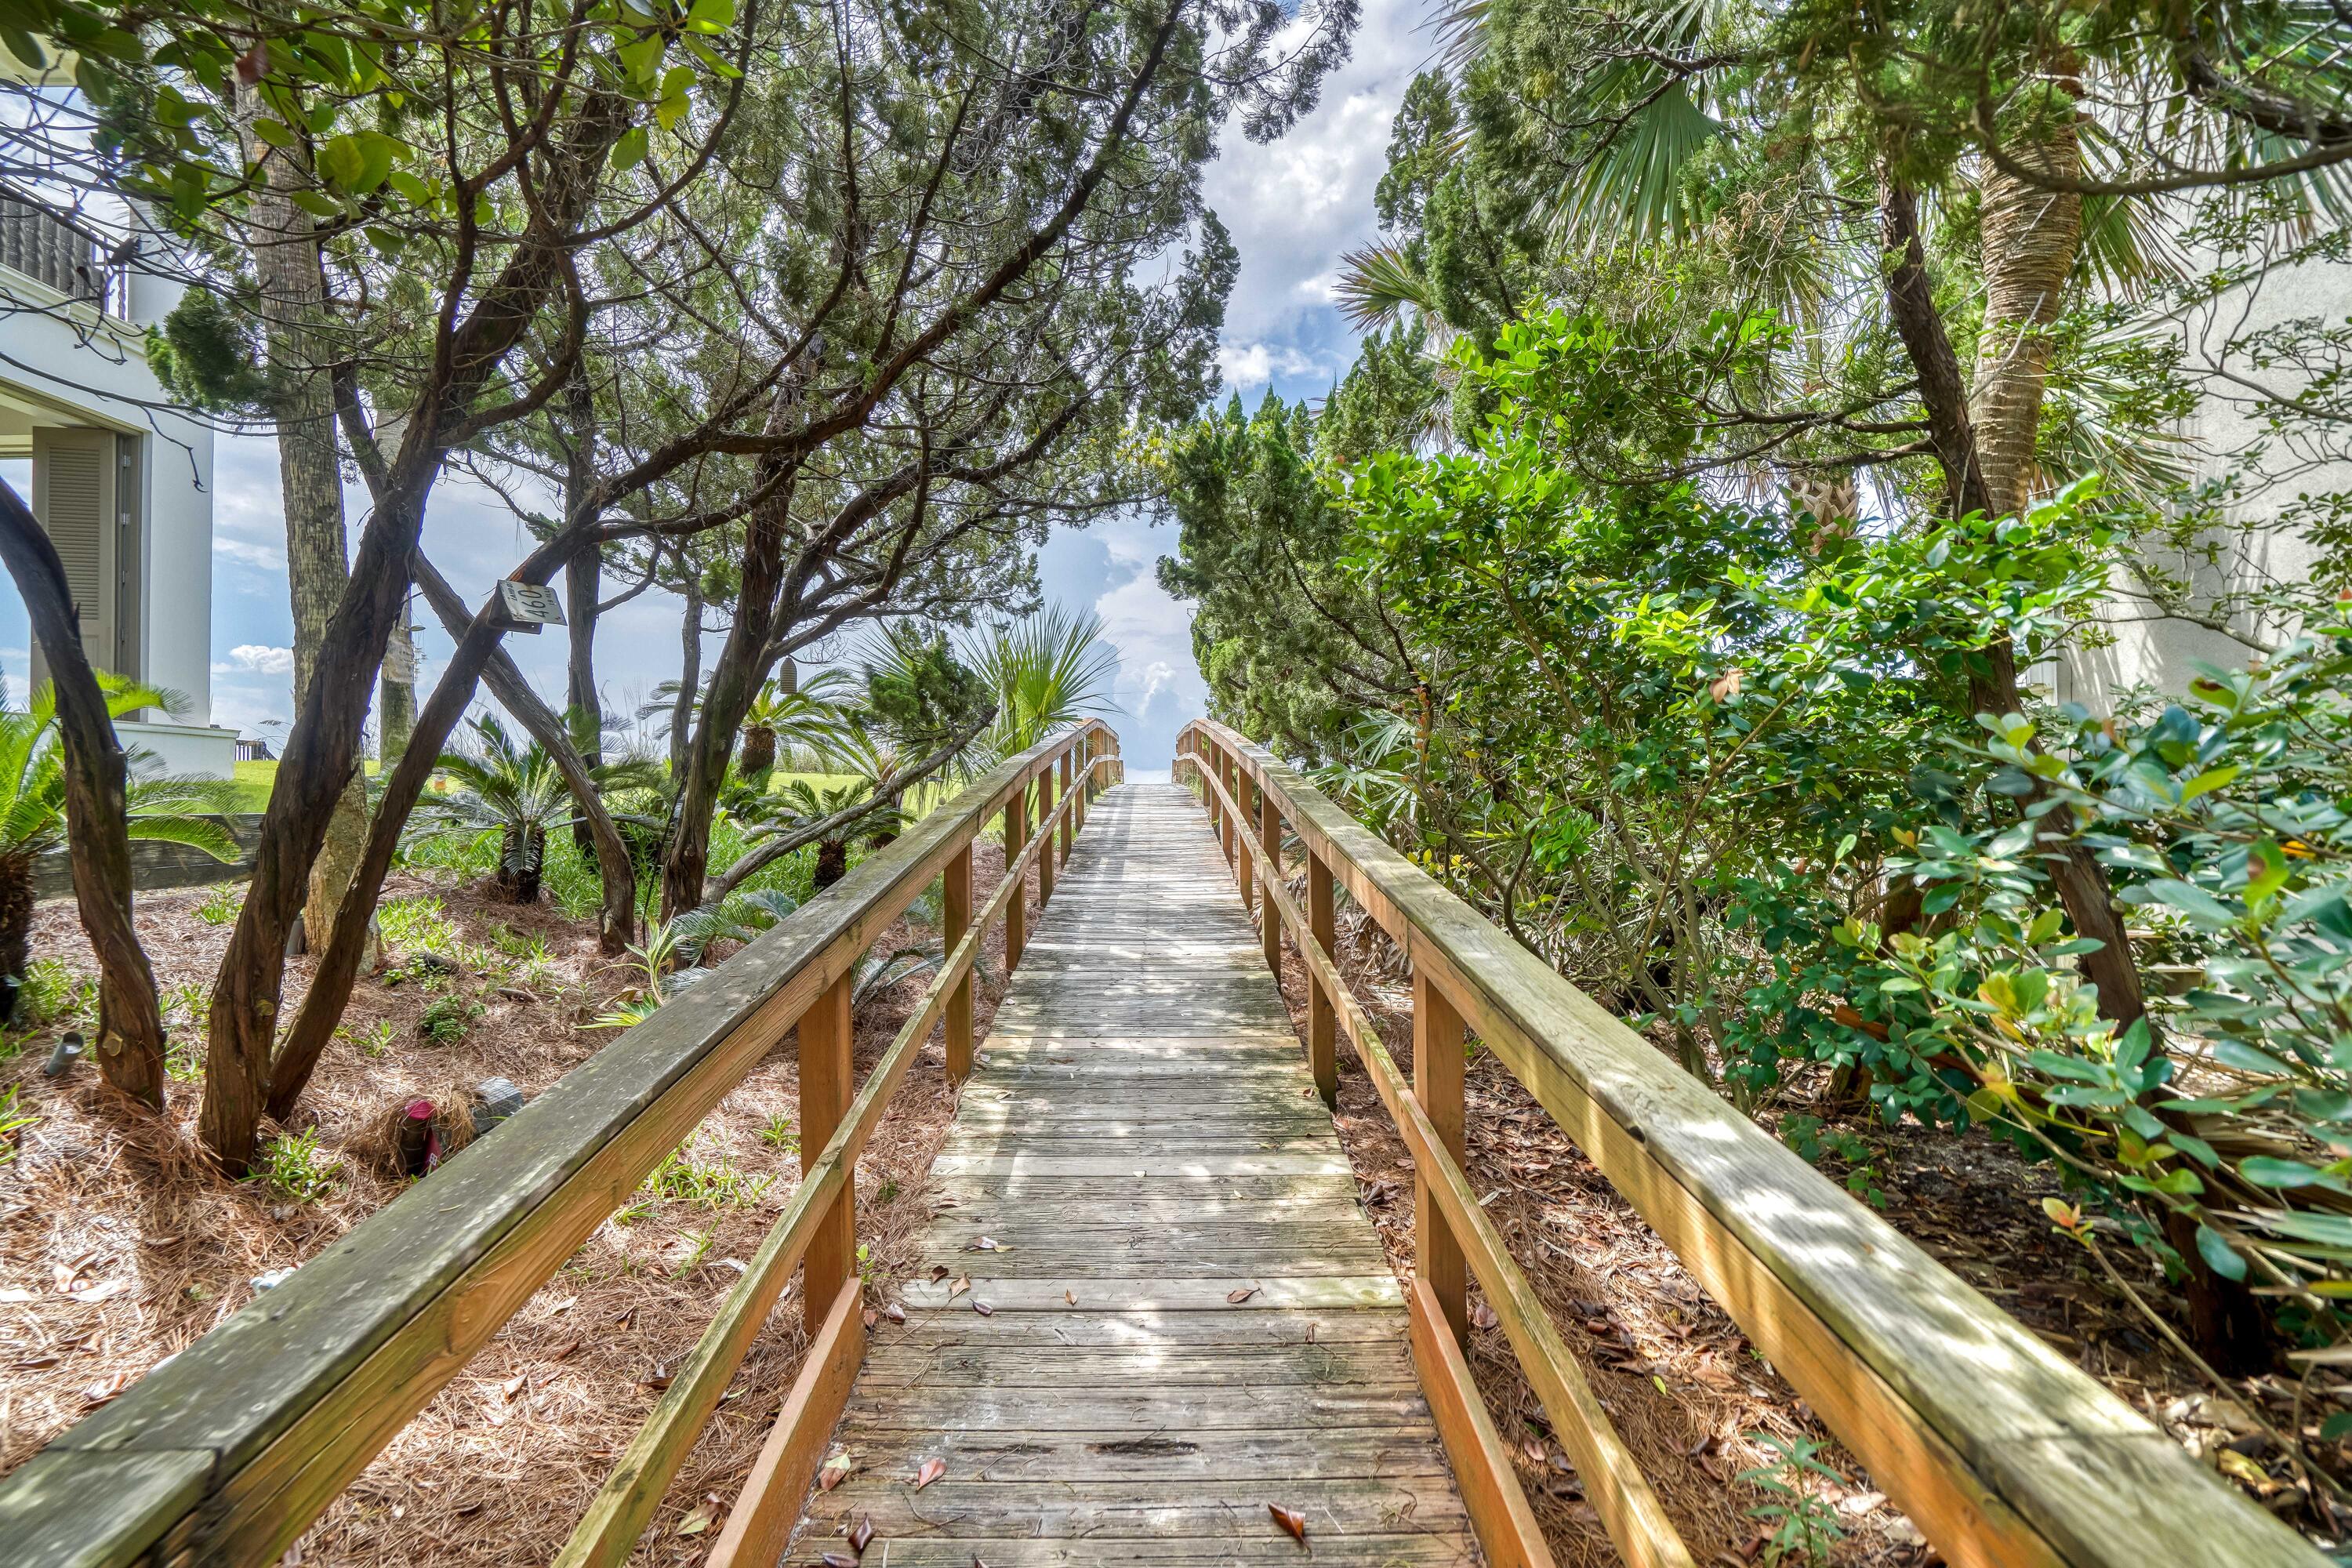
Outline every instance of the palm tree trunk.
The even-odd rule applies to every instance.
[[[0,973],[22,980],[26,975],[29,962],[29,931],[34,907],[33,879],[34,856],[21,853],[0,857]]]
[[[2057,319],[2080,244],[2082,198],[2078,194],[2039,189],[1988,165],[1980,184],[1980,258],[1986,289],[1985,317],[1969,409],[1990,512],[1997,516],[2020,512],[2032,497],[2039,473],[2034,449],[2052,349],[2047,330]],[[2027,152],[2026,161],[2069,177],[2080,176],[2080,146],[2074,126],[2070,121]]]

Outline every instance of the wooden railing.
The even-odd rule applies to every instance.
[[[1116,735],[1094,721],[1006,762],[581,1067],[498,1130],[0,1481],[0,1560],[10,1565],[263,1564],[278,1559],[344,1487],[772,1049],[797,1026],[803,1175],[799,1188],[559,1556],[564,1564],[623,1563],[799,1263],[811,1348],[765,1448],[708,1563],[766,1566],[775,1561],[863,1353],[852,1178],[858,1155],[923,1042],[943,1019],[950,1079],[971,1068],[971,971],[990,924],[1006,921],[1008,967],[1024,946],[1023,878],[1034,860],[1046,895],[1094,795],[1120,773]],[[857,960],[934,878],[943,879],[948,954],[923,1001],[853,1097],[849,996]],[[976,918],[971,906],[971,845],[1002,812],[1008,862],[1003,882]]]
[[[1415,1279],[1409,1293],[1415,1361],[1483,1545],[1498,1566],[1551,1561],[1460,1352],[1467,1335],[1466,1279],[1475,1275],[1613,1541],[1629,1564],[1677,1568],[1692,1560],[1464,1174],[1464,1037],[1475,1035],[1549,1111],[1955,1568],[2063,1564],[2078,1568],[2324,1568],[2326,1557],[2189,1457],[2168,1438],[1434,881],[1269,753],[1219,723],[1196,721],[1181,734],[1175,775],[1197,782],[1248,903],[1265,905],[1264,942],[1270,964],[1287,931],[1311,978],[1307,1053],[1326,1100],[1336,1091],[1335,1034],[1345,1032],[1402,1133],[1415,1166]],[[1404,952],[1413,973],[1413,1077],[1409,1085],[1334,966],[1335,888],[1341,887]],[[1306,855],[1306,909],[1292,895],[1283,864],[1286,826]]]

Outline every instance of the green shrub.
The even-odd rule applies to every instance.
[[[196,907],[194,911],[198,919],[207,924],[215,927],[231,924],[238,918],[247,891],[245,885],[225,883],[215,886],[207,895]]]
[[[418,1029],[420,1037],[436,1045],[454,1045],[466,1037],[473,1022],[484,1015],[485,1007],[459,992],[451,991],[436,995],[427,1004],[420,1016]]]
[[[314,1129],[299,1135],[280,1136],[265,1143],[249,1180],[260,1183],[280,1196],[296,1203],[309,1204],[327,1195],[341,1171],[341,1162],[320,1149],[318,1130]]]

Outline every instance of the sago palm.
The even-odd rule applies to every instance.
[[[27,963],[35,866],[40,854],[64,847],[67,838],[66,790],[53,690],[46,684],[35,691],[29,707],[19,709],[0,697],[0,973],[22,978]],[[234,807],[234,786],[226,782],[154,773],[152,754],[133,747],[127,791],[130,838],[187,845],[229,863],[240,853],[224,818]],[[119,719],[145,708],[179,711],[185,704],[177,695],[102,673],[100,678],[111,716]]]
[[[499,833],[499,854],[493,887],[515,903],[535,903],[541,891],[549,827],[569,819],[569,792],[552,758],[537,742],[520,747],[494,716],[474,721],[475,743],[469,750],[445,752],[438,767],[457,786],[455,793],[436,804],[431,815],[462,831]]]
[[[1102,619],[1093,609],[1055,605],[1022,622],[996,628],[967,644],[963,659],[978,672],[997,701],[995,719],[978,747],[990,763],[1012,756],[1110,706],[1110,685],[1119,667],[1118,652],[1104,637]]]
[[[818,670],[789,690],[773,679],[763,685],[742,722],[736,773],[748,781],[774,768],[780,750],[788,757],[805,752],[823,762],[838,748],[845,727],[845,703],[852,683],[849,677],[835,669]]]

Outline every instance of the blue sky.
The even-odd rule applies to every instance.
[[[1205,181],[1207,200],[1232,231],[1243,260],[1219,354],[1226,388],[1253,404],[1270,388],[1286,397],[1320,397],[1353,359],[1355,335],[1333,306],[1329,289],[1341,254],[1372,236],[1372,195],[1383,166],[1391,121],[1412,74],[1431,53],[1417,7],[1370,4],[1351,61],[1327,84],[1321,106],[1280,142],[1262,148],[1232,132]],[[1096,606],[1120,657],[1111,721],[1139,777],[1164,771],[1181,724],[1202,712],[1206,690],[1192,655],[1189,609],[1159,590],[1154,564],[1175,547],[1171,528],[1125,515],[1083,530],[1058,530],[1040,557],[1041,577],[1049,598]],[[290,715],[290,626],[274,444],[266,437],[223,437],[215,452],[212,688],[214,721],[249,732]],[[461,591],[478,596],[529,547],[517,524],[493,495],[463,482],[445,481],[436,490],[425,531],[429,552]],[[598,673],[611,704],[631,707],[678,669],[678,603],[649,593],[606,616],[598,635]],[[12,590],[0,589],[0,667],[15,693],[24,691],[28,638],[22,606]],[[560,694],[564,681],[561,635],[509,638],[509,649],[543,692]],[[428,682],[449,645],[436,628],[419,637]],[[28,464],[0,462],[0,475],[25,491]]]

